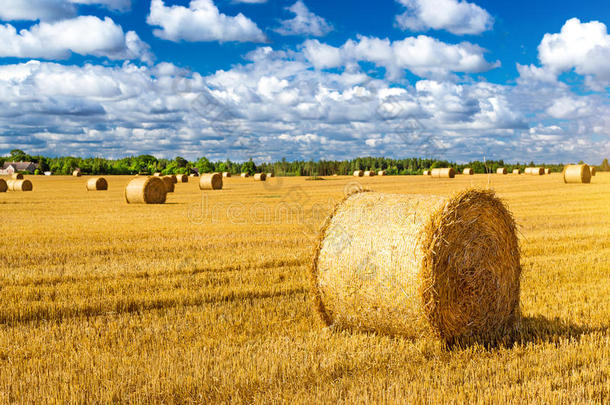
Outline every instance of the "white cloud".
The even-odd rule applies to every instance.
[[[267,2],[267,0],[233,0],[234,3],[238,3],[255,4],[262,4]]]
[[[551,117],[561,119],[573,119],[590,115],[592,111],[591,107],[584,98],[579,99],[577,98],[567,96],[554,100],[552,105],[545,110]]]
[[[123,12],[131,9],[131,0],[68,0],[75,4],[92,5],[99,5],[107,8],[114,11],[119,11]]]
[[[76,13],[75,7],[69,2],[65,0],[31,0],[27,1],[21,0],[3,0],[0,10],[0,20],[7,21],[14,21],[21,20],[32,21],[37,20],[52,21],[74,16]]]
[[[545,68],[556,74],[568,71],[572,69],[578,74],[588,76],[603,86],[608,86],[610,82],[610,37],[605,24],[597,21],[582,23],[576,17],[565,22],[559,34],[545,34],[538,48],[538,56],[540,61]]]
[[[337,48],[321,43],[317,40],[309,40],[304,43],[304,54],[316,68],[332,68],[349,65],[359,61],[371,62],[378,66],[386,69],[390,77],[394,79],[401,78],[403,70],[408,70],[421,77],[447,77],[451,72],[470,73],[476,73],[486,71],[499,66],[499,62],[491,63],[487,62],[484,57],[485,50],[476,45],[465,42],[458,44],[447,44],[431,37],[421,35],[417,37],[409,37],[402,40],[391,42],[387,39],[360,37],[357,41],[349,40],[341,47]]]
[[[286,9],[295,14],[295,17],[291,19],[282,21],[280,27],[275,30],[282,35],[309,35],[319,37],[324,36],[332,31],[332,26],[323,18],[311,12],[301,0],[299,0],[291,6]]]
[[[240,13],[236,16],[229,16],[222,14],[211,0],[191,0],[189,7],[177,6],[165,7],[163,0],[152,0],[150,13],[147,19],[148,24],[161,27],[153,31],[157,37],[176,42],[183,40],[188,41],[252,42],[266,42],[266,37],[254,22]]]
[[[396,19],[399,27],[413,31],[425,31],[429,29],[442,30],[446,30],[456,35],[473,34],[479,34],[492,28],[494,20],[487,11],[473,3],[468,2],[464,0],[396,0],[401,4],[407,8],[406,12],[400,15]]]
[[[3,45],[0,49],[0,57],[36,58],[53,59],[66,59],[73,53],[118,59],[141,59],[145,61],[150,61],[150,56],[147,45],[141,41],[135,32],[131,31],[124,33],[121,27],[108,17],[103,20],[93,16],[82,16],[72,19],[49,23],[43,22],[18,32],[11,24],[0,25],[0,41]]]

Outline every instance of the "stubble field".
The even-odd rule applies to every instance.
[[[127,205],[122,194],[130,176],[107,176],[109,191],[85,192],[86,177],[31,177],[35,191],[0,193],[0,403],[159,403],[310,403],[331,402],[488,403],[513,402],[544,403],[604,403],[610,401],[610,174],[599,173],[589,185],[564,185],[559,174],[547,176],[483,175],[459,176],[452,180],[408,176],[375,178],[332,177],[322,181],[307,181],[303,178],[274,178],[266,184],[239,178],[227,179],[223,191],[200,193],[195,179],[177,186],[165,205]],[[349,190],[361,186],[383,192],[445,195],[468,186],[492,187],[505,200],[519,225],[522,256],[522,324],[512,340],[497,347],[445,347],[430,337],[416,340],[365,333],[323,329],[311,307],[307,271],[320,224],[335,203]]]

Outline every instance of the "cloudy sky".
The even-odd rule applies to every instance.
[[[16,147],[33,154],[120,157],[147,152],[155,156],[244,160],[342,159],[360,156],[435,157],[461,161],[476,159],[560,162],[583,160],[597,164],[610,154],[610,3],[584,0],[497,1],[427,0],[3,0],[0,9],[0,155]]]

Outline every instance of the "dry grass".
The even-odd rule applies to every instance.
[[[226,179],[223,191],[206,194],[206,205],[214,212],[210,218],[203,217],[197,181],[184,184],[162,205],[127,205],[122,192],[130,177],[106,177],[112,186],[104,193],[84,193],[82,181],[71,177],[32,177],[34,192],[0,194],[0,221],[4,229],[0,270],[0,403],[229,403],[362,403],[366,402],[541,403],[605,403],[610,397],[610,262],[610,174],[599,173],[590,184],[564,184],[560,173],[547,176],[466,176],[432,181],[424,176],[359,178],[361,184],[376,191],[447,195],[468,186],[492,186],[511,209],[518,224],[523,271],[521,289],[522,327],[512,340],[497,347],[445,347],[431,337],[413,340],[370,333],[333,331],[321,328],[311,307],[307,275],[317,231],[331,203],[336,202],[356,179],[351,176],[332,177],[322,183],[280,178],[266,184]],[[270,215],[283,203],[303,202],[304,223]],[[228,213],[222,208],[231,205],[237,208]]]

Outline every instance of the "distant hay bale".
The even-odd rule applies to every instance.
[[[521,266],[516,228],[512,215],[491,190],[469,189],[449,197],[361,192],[350,195],[338,204],[322,229],[311,269],[311,279],[314,304],[323,321],[330,326],[414,337],[433,335],[449,342],[465,339],[498,337],[507,332],[519,317],[519,303]]]
[[[498,174],[505,175],[507,174],[507,169],[505,168],[498,168],[496,173]]]
[[[8,190],[8,186],[6,180],[0,178],[0,192],[6,192]]]
[[[590,183],[591,179],[591,171],[588,165],[584,164],[579,165],[567,165],[564,169],[563,178],[564,176],[564,183]]]
[[[98,191],[107,190],[108,188],[108,184],[105,178],[101,177],[94,177],[87,180],[86,187],[87,191]]]
[[[250,177],[249,173],[245,172],[243,173],[241,173],[241,178],[246,178]]]
[[[437,178],[454,178],[455,176],[455,172],[453,168],[436,168],[431,170],[431,176]]]
[[[231,177],[231,173],[229,172],[223,172],[222,175],[223,178],[229,178]]]
[[[464,168],[463,173],[463,175],[473,175],[474,173],[473,169],[469,168]]]
[[[591,176],[595,176],[596,174],[596,167],[592,166],[590,166],[590,170]]]
[[[125,188],[125,198],[127,203],[132,204],[165,204],[167,193],[166,185],[162,178],[156,176],[148,177],[141,176],[131,180]]]
[[[175,188],[175,183],[173,178],[171,178],[173,177],[168,175],[166,176],[161,177],[161,179],[165,185],[166,191],[167,193],[174,192]]]
[[[207,173],[202,175],[199,182],[199,186],[200,190],[221,190],[223,187],[223,178],[222,174],[218,173]]]
[[[258,173],[254,175],[254,181],[266,181],[266,174],[264,173]]]
[[[8,179],[10,180],[6,181],[8,191],[31,191],[33,190],[33,186],[30,180],[24,179]]]
[[[81,171],[77,170],[74,170],[72,174],[75,177],[81,177],[82,173],[81,175]]]
[[[424,170],[423,173],[424,176],[428,176],[431,175],[431,171],[429,170]]]
[[[531,169],[533,168],[529,167],[526,167],[524,171],[524,174],[531,174]]]
[[[188,176],[185,174],[177,174],[176,177],[177,183],[187,183],[188,181]]]
[[[528,168],[530,169],[529,174],[532,175],[538,176],[539,175],[544,175],[544,169],[541,167],[531,167],[533,168]]]
[[[517,174],[518,176],[521,172],[520,169],[513,169],[512,174]]]
[[[24,179],[24,178],[23,174],[19,173],[13,173],[10,177],[10,179],[16,180],[20,180]]]
[[[158,172],[156,172],[152,175],[155,177],[162,177],[162,173]]]
[[[275,177],[274,173],[268,173],[266,174],[267,178],[273,178]]]
[[[544,170],[544,174],[547,175],[549,175],[551,172],[549,168],[545,168]]]
[[[364,175],[364,171],[360,170],[357,170],[353,172],[353,176],[358,177],[363,177]]]
[[[189,174],[189,177],[194,178],[194,177],[198,177],[198,175],[194,173]]]
[[[364,177],[370,177],[375,176],[375,172],[373,171],[364,171]]]
[[[386,176],[386,171],[384,170],[380,170],[382,171],[378,171],[377,175],[380,176]]]

